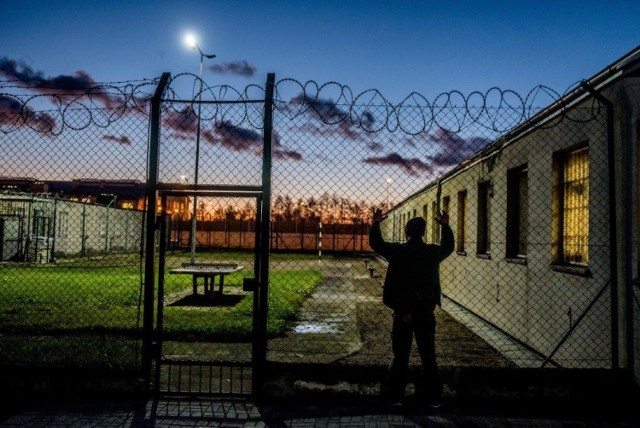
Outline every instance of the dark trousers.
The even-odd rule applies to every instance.
[[[413,337],[415,336],[418,349],[422,362],[422,377],[416,381],[416,394],[421,395],[428,399],[439,398],[442,392],[442,383],[438,371],[435,352],[435,317],[432,309],[412,314],[412,319],[408,322],[403,321],[403,314],[394,313],[392,332],[392,342],[393,358],[390,364],[385,394],[393,398],[399,398],[403,396],[405,391],[409,368],[409,359]]]

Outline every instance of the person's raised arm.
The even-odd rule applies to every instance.
[[[380,227],[380,223],[384,218],[382,214],[382,210],[378,209],[373,212],[373,222],[370,230],[369,237],[369,244],[373,250],[384,257],[386,257],[387,249],[387,244],[383,239]]]
[[[439,253],[439,257],[440,261],[444,260],[447,257],[453,252],[454,246],[454,237],[453,232],[449,224],[449,216],[447,212],[443,211],[435,217],[436,222],[441,225],[441,239]]]

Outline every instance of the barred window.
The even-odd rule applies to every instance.
[[[589,167],[588,146],[576,150],[556,154],[554,158],[554,164],[556,183],[555,209],[554,228],[556,253],[554,259],[555,263],[586,265],[589,259],[588,251],[589,239]]]
[[[56,236],[61,238],[67,236],[68,224],[68,213],[63,211],[58,213],[58,223],[56,232]]]
[[[507,216],[506,257],[511,258],[526,258],[527,250],[528,220],[528,169],[526,164],[512,169],[507,172]]]
[[[37,236],[49,236],[50,218],[45,216],[44,210],[34,209],[33,214],[32,235]]]
[[[457,217],[457,235],[456,233],[457,240],[456,247],[458,253],[465,253],[465,245],[466,213],[466,202],[467,194],[466,189],[462,191],[458,192]]]
[[[491,183],[488,181],[478,183],[478,202],[477,237],[477,254],[482,255],[486,255],[490,253],[490,235],[489,231],[490,225],[490,189]]]

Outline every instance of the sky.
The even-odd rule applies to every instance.
[[[247,64],[255,71],[251,77],[205,70],[206,81],[234,84],[263,83],[268,72],[275,72],[277,78],[291,77],[300,80],[337,81],[358,91],[377,88],[389,99],[397,102],[413,91],[428,95],[453,90],[465,93],[497,86],[523,92],[541,83],[562,92],[570,85],[597,72],[640,44],[640,2],[623,0],[541,1],[375,1],[264,1],[203,1],[1,0],[0,8],[0,55],[26,64],[47,76],[65,75],[82,69],[99,82],[121,81],[156,77],[166,71],[173,73],[198,72],[199,56],[184,44],[186,32],[197,34],[202,51],[218,55],[206,65]]]
[[[527,1],[373,1],[265,1],[202,1],[0,0],[0,81],[36,76],[49,81],[118,82],[157,78],[165,71],[175,75],[199,72],[200,55],[184,43],[187,32],[195,35],[203,52],[217,57],[205,60],[205,80],[209,86],[227,84],[241,90],[248,85],[264,85],[267,73],[274,72],[277,79],[291,78],[301,82],[336,82],[349,86],[354,95],[373,88],[394,105],[416,91],[431,100],[448,91],[485,93],[494,87],[512,90],[524,96],[537,85],[546,85],[561,94],[571,86],[601,70],[640,45],[640,4],[637,0]],[[319,118],[340,118],[343,112],[329,89],[302,122],[284,124],[279,130],[273,185],[297,194],[330,192],[341,188],[355,198],[384,198],[386,178],[395,177],[392,186],[410,183],[394,191],[398,200],[498,135],[477,133],[476,127],[466,133],[455,130],[455,121],[431,128],[416,140],[388,132],[373,133],[346,121],[330,129]],[[33,151],[20,156],[16,138],[0,145],[2,175],[54,175],[66,179],[109,174],[110,165],[97,165],[92,161],[115,155],[117,166],[144,173],[147,125],[143,117],[130,117],[128,131],[115,125],[103,130],[84,130],[38,140],[39,153],[50,152],[29,165]],[[202,163],[210,166],[211,180],[229,181],[228,176],[250,166],[251,176],[260,178],[259,133],[240,123],[223,129],[204,123]],[[195,159],[194,118],[180,110],[164,116],[165,135],[176,150],[162,160],[166,181],[188,176]],[[376,125],[382,122],[372,109],[362,108],[356,122]],[[175,88],[186,98],[193,92],[193,79],[178,80]],[[32,116],[36,128],[47,129],[47,116]],[[0,108],[17,111],[14,100],[1,98]],[[300,88],[290,84],[292,101],[300,96]],[[116,173],[120,177],[144,180],[144,176]],[[235,112],[229,107],[225,121],[232,122]],[[105,97],[99,101],[106,105],[111,101]],[[224,165],[214,162],[225,157]],[[83,117],[71,120],[82,124]],[[21,159],[8,165],[8,159]]]

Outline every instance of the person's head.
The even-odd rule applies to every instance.
[[[409,238],[422,238],[425,232],[426,228],[426,221],[421,217],[416,217],[411,219],[406,223],[405,230],[406,236]]]

